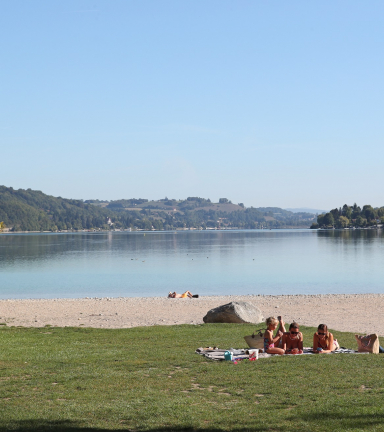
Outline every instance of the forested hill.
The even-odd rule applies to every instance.
[[[242,203],[236,204],[225,198],[221,198],[218,203],[214,203],[207,199],[196,197],[189,197],[185,200],[163,199],[155,201],[149,201],[145,199],[126,199],[111,201],[87,200],[76,200],[50,196],[39,191],[8,188],[0,185],[0,223],[4,222],[6,228],[12,231],[44,231],[129,229],[162,230],[182,229],[237,228],[244,229],[267,228],[290,228],[309,227],[314,218],[314,214],[306,213],[295,213],[275,207],[263,208],[246,208]]]
[[[40,191],[34,191],[30,189],[25,190],[21,189],[17,190],[0,185],[0,221],[3,221],[6,227],[10,228],[14,231],[51,231],[71,229],[79,229],[95,227],[102,227],[106,225],[109,212],[104,209],[96,207],[90,204],[86,204],[80,200],[64,199],[60,197],[56,198],[52,196],[47,195]]]

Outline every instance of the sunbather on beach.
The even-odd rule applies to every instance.
[[[289,327],[289,331],[284,333],[282,340],[282,347],[285,351],[286,354],[301,354],[303,351],[303,335],[299,330],[299,326],[296,322],[292,322]]]
[[[169,292],[168,297],[169,298],[197,298],[200,296],[198,295],[194,295],[189,291],[187,291],[182,294],[179,294],[175,292]]]
[[[280,343],[284,332],[281,330],[284,328],[284,324],[282,320],[279,321],[276,317],[270,317],[266,319],[267,329],[264,334],[264,352],[271,354],[276,354],[283,355],[285,352],[285,350],[281,348],[277,348]],[[280,323],[279,329],[275,337],[273,335],[274,330],[278,327],[279,323]]]
[[[332,333],[328,332],[328,327],[324,324],[320,324],[317,331],[314,335],[313,342],[313,352],[321,354],[322,353],[330,353],[334,351],[339,347],[337,340],[335,340]]]

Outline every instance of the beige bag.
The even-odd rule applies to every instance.
[[[265,349],[264,348],[264,331],[266,330],[260,330],[255,334],[254,332],[253,334],[249,336],[245,336],[244,338],[249,347],[261,350]]]
[[[378,354],[380,345],[379,338],[377,334],[369,334],[371,335],[361,336],[355,335],[358,345],[358,351],[361,352],[367,352],[375,354]]]

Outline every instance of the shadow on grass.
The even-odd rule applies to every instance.
[[[137,432],[141,431],[154,432],[222,432],[222,429],[212,428],[175,427],[167,427],[151,429],[139,429],[141,428],[131,429],[128,427],[114,429],[116,428],[98,428],[79,426],[77,422],[68,420],[58,421],[36,420],[26,420],[3,423],[5,422],[0,422],[0,432],[32,432],[30,431],[42,432],[109,432],[113,431],[118,432],[124,432],[133,431]],[[261,432],[267,430],[264,428],[240,428],[230,429],[234,432]]]
[[[383,426],[384,422],[384,413],[378,414],[357,414],[322,412],[297,416],[293,416],[287,419],[292,425],[285,425],[284,430],[289,431],[311,430],[311,423],[315,430],[333,431],[352,430],[368,430],[366,429],[378,430],[377,426]],[[147,429],[136,428],[132,429],[128,426],[116,428],[104,428],[80,426],[78,422],[69,420],[57,421],[42,420],[32,420],[4,422],[0,422],[0,432],[30,432],[34,431],[41,432],[109,432],[113,431],[120,432],[134,431],[137,432],[143,431],[150,432],[222,432],[223,429],[217,428],[170,427]],[[231,431],[236,432],[252,432],[279,431],[279,427],[272,422],[268,428],[263,427],[246,427],[232,428]]]
[[[310,429],[311,427],[311,423],[319,427],[323,427],[323,430],[364,430],[372,428],[376,430],[377,425],[384,426],[384,413],[372,413],[356,414],[337,412],[338,413],[332,412],[321,411],[323,412],[318,412],[295,416],[290,417],[289,420],[294,424],[305,422]]]

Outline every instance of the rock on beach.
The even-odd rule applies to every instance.
[[[218,307],[210,310],[208,312],[203,318],[204,323],[254,323],[256,324],[262,322],[264,319],[262,313],[259,308],[248,302],[242,301],[235,301]]]

